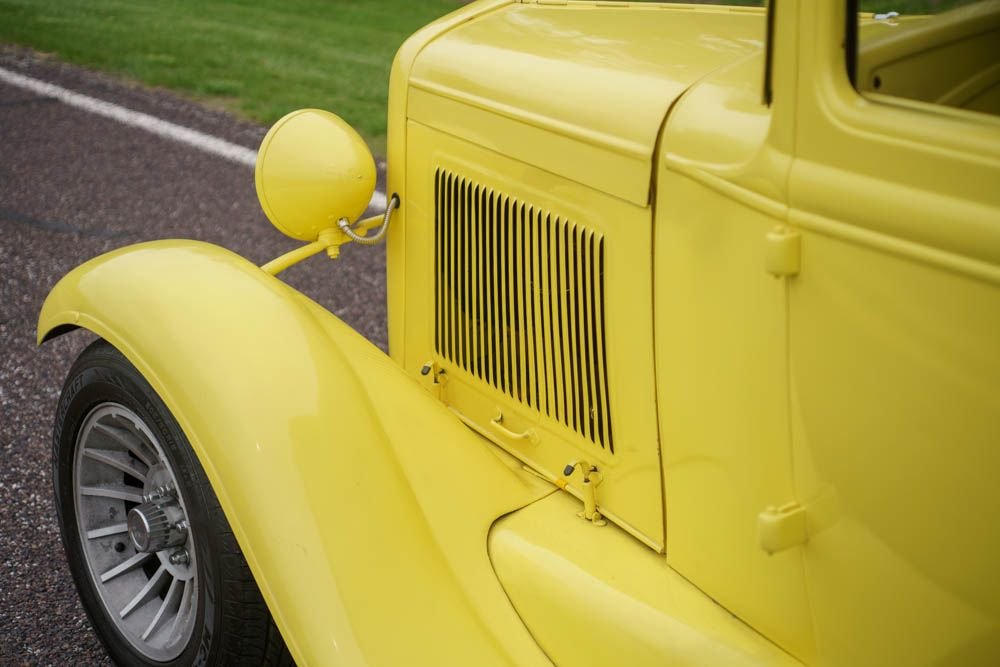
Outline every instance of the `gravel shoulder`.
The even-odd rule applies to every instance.
[[[190,238],[222,245],[259,264],[297,246],[272,228],[259,209],[251,169],[5,84],[0,84],[0,425],[0,583],[0,665],[110,664],[81,608],[66,565],[55,517],[50,471],[52,418],[60,389],[70,363],[92,338],[85,332],[72,333],[40,348],[35,347],[35,320],[46,294],[62,275],[85,260],[118,247],[153,239]],[[25,49],[0,45],[0,66],[256,149],[266,129],[163,91],[146,88],[48,59]],[[285,272],[281,277],[353,326],[379,346],[386,349],[384,249],[347,246],[335,264],[319,256]]]

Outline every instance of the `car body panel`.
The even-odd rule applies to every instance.
[[[996,581],[989,566],[1000,554],[995,521],[1000,500],[989,472],[997,468],[994,444],[1000,440],[1000,293],[1000,205],[997,119],[876,94],[861,98],[848,83],[834,3],[799,4],[798,45],[788,40],[791,4],[782,2],[776,33],[772,105],[762,105],[746,72],[750,60],[699,82],[673,109],[664,134],[664,170],[658,194],[680,203],[657,209],[657,304],[657,360],[667,509],[668,562],[748,623],[804,660],[821,664],[992,664],[1000,654]],[[803,509],[806,538],[792,548],[769,556],[761,549],[756,514],[785,502]],[[794,272],[777,279],[766,272],[768,245],[778,229],[800,248]],[[736,368],[747,397],[735,396],[728,377]],[[762,289],[773,292],[768,309],[751,296]],[[774,328],[755,342],[751,334]],[[727,413],[725,424],[710,418]]]
[[[405,298],[407,287],[411,290],[419,289],[420,285],[407,285],[405,278],[406,260],[405,244],[408,213],[406,209],[407,193],[406,162],[408,89],[412,68],[417,57],[427,45],[440,36],[471,20],[511,4],[512,0],[480,0],[463,7],[429,24],[416,32],[401,45],[394,58],[390,72],[387,129],[387,191],[398,195],[404,204],[396,213],[396,221],[387,232],[386,246],[387,259],[386,266],[388,335],[390,356],[399,364],[404,366],[406,309]]]
[[[767,554],[758,542],[757,516],[769,506],[779,506],[795,498],[788,424],[787,343],[784,284],[764,271],[765,237],[778,221],[735,200],[719,196],[718,190],[664,168],[659,183],[659,190],[679,203],[657,218],[657,273],[661,288],[657,292],[657,386],[661,417],[662,454],[667,522],[667,562],[735,614],[800,659],[810,660],[814,646],[800,553],[794,550]]]
[[[801,664],[710,598],[674,570],[659,556],[613,525],[600,530],[582,521],[567,521],[579,504],[565,494],[553,494],[498,521],[490,532],[490,556],[516,608],[553,662],[564,665],[627,665],[631,667],[717,665],[762,665],[789,666]],[[591,626],[591,632],[579,631]]]
[[[190,241],[163,241],[128,247],[93,259],[62,278],[45,302],[39,322],[39,340],[68,326],[85,327],[114,344],[140,370],[176,417],[202,463],[287,644],[299,664],[406,664],[416,652],[433,664],[547,664],[497,582],[485,549],[488,527],[498,517],[551,492],[553,487],[525,474],[477,437],[370,343],[319,306],[245,260],[219,247]]]
[[[761,9],[710,8],[685,6],[637,5],[626,8],[578,2],[567,8],[533,4],[515,4],[466,23],[428,45],[413,64],[408,117],[590,187],[643,206],[648,203],[653,152],[667,108],[693,82],[722,65],[762,47],[764,15]],[[466,108],[460,113],[430,113],[424,107],[428,95],[454,101]]]
[[[598,505],[602,513],[657,550],[663,550],[664,535],[653,366],[652,351],[650,172],[661,126],[669,108],[689,85],[712,70],[761,50],[765,18],[762,10],[660,5],[606,6],[579,2],[564,7],[523,3],[498,6],[455,26],[422,48],[410,67],[405,101],[392,107],[397,114],[405,107],[405,130],[391,117],[391,134],[405,135],[405,221],[389,240],[390,254],[400,258],[405,313],[434,313],[441,296],[435,294],[435,255],[433,222],[439,194],[433,176],[443,169],[479,192],[484,189],[590,234],[607,240],[607,256],[601,270],[606,289],[595,309],[603,308],[607,324],[599,337],[608,351],[603,378],[590,378],[589,387],[604,382],[611,387],[610,412],[616,449],[595,446],[563,426],[552,396],[524,399],[524,387],[506,393],[520,395],[520,405],[509,400],[496,379],[476,376],[435,345],[435,318],[407,319],[403,326],[406,352],[395,357],[412,373],[434,362],[449,376],[442,399],[505,448],[555,481],[569,462],[581,459],[602,468]],[[512,233],[533,236],[528,248],[499,251],[505,240],[486,252],[486,262],[506,252],[511,263],[524,262],[533,277],[516,278],[513,291],[525,291],[525,320],[502,326],[508,337],[536,339],[527,352],[530,377],[542,376],[550,390],[564,370],[574,374],[580,365],[570,351],[551,355],[544,342],[563,314],[546,311],[551,275],[564,269],[551,265],[549,252],[544,266],[527,257],[555,244],[538,229],[551,230],[547,221]],[[492,308],[491,300],[510,298],[501,291],[487,296],[491,277],[463,286],[475,309]],[[490,423],[501,413],[510,433],[532,431],[539,439],[512,439]],[[480,349],[474,335],[470,345],[488,368],[498,353]],[[569,490],[581,495],[580,479],[569,479]],[[469,259],[473,272],[481,271],[480,259]],[[458,261],[477,253],[460,249]],[[575,428],[587,436],[588,424]]]
[[[769,506],[780,506],[795,499],[788,402],[786,281],[766,271],[770,235],[785,224],[788,212],[787,182],[792,160],[791,125],[795,107],[780,92],[794,87],[797,16],[784,4],[776,29],[775,64],[772,74],[775,102],[768,106],[763,95],[765,56],[762,51],[716,71],[691,87],[672,109],[664,129],[658,163],[655,229],[655,298],[657,389],[667,522],[667,561],[671,566],[744,621],[801,660],[811,663],[817,655],[801,555],[794,549],[768,555],[759,545],[757,516]]]
[[[437,317],[414,318],[407,323],[407,367],[417,369],[430,360],[448,373],[441,399],[500,445],[553,481],[560,478],[568,462],[581,458],[601,467],[604,475],[598,499],[604,513],[658,551],[663,546],[663,521],[652,365],[652,317],[649,309],[651,261],[648,250],[649,209],[577,185],[561,177],[528,166],[414,121],[408,129],[409,220],[415,222],[407,234],[407,285],[426,285],[428,289],[408,291],[407,311],[436,313],[438,300],[449,299],[435,296],[435,271],[463,260],[457,254],[472,255],[465,247],[442,253],[435,246],[435,211],[444,188],[434,186],[436,170],[453,174],[476,187],[497,192],[497,198],[519,201],[606,238],[604,309],[608,380],[614,394],[610,407],[614,428],[614,449],[601,447],[556,417],[556,409],[546,410],[549,398],[543,394],[538,405],[510,399],[521,387],[505,391],[501,382],[484,380],[485,374],[446,353],[434,334],[442,321]],[[549,261],[556,253],[522,251],[512,239],[502,239],[488,258],[487,279],[452,290],[460,300],[467,298],[480,311],[490,309],[490,297],[500,296],[500,302],[522,299],[529,290],[537,294],[551,285],[540,276],[560,274],[565,285],[565,270]],[[549,312],[529,307],[514,310],[530,312],[519,323],[498,325],[534,342],[557,330],[559,336],[570,335]],[[506,259],[512,275],[521,256],[535,259],[530,275],[519,278],[507,291],[487,287],[504,279],[492,276]],[[577,361],[559,353],[545,358],[538,353],[538,375],[550,378],[573,370]],[[513,432],[534,431],[535,439],[511,438],[491,424],[502,404],[505,428]],[[480,351],[488,367],[498,357],[502,365],[506,354],[474,341],[470,347]],[[540,240],[538,224],[530,243],[554,248],[549,235]],[[569,478],[569,490],[580,493],[580,475]],[[470,264],[469,274],[479,274],[481,267]],[[475,238],[485,242],[490,234],[482,233]],[[538,257],[547,256],[543,266],[538,265]],[[441,262],[426,261],[444,254]]]
[[[818,642],[830,664],[996,664],[1000,657],[1000,582],[994,565],[1000,560],[1000,501],[995,473],[1000,467],[1000,196],[1000,118],[886,95],[858,95],[838,59],[839,43],[823,26],[842,20],[834,5],[803,6],[804,43],[798,92],[797,156],[790,175],[790,223],[801,233],[802,273],[788,284],[793,461],[796,487],[809,521],[809,542],[801,547]],[[984,3],[994,20],[977,22],[977,30],[995,29],[998,3]],[[930,19],[910,33],[920,40],[934,25]]]

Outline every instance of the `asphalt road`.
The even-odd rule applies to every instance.
[[[272,228],[258,207],[251,169],[0,82],[0,665],[91,665],[110,664],[81,607],[68,571],[56,521],[50,472],[52,420],[63,379],[76,355],[93,339],[83,331],[67,335],[39,349],[35,345],[35,322],[45,295],[63,274],[91,257],[122,246],[153,239],[188,238],[217,243],[260,264],[298,245]],[[266,129],[200,106],[163,91],[150,90],[43,58],[20,49],[0,45],[0,66],[256,149]],[[319,256],[283,273],[282,278],[341,317],[384,349],[386,345],[384,268],[384,249],[347,246],[336,263]]]

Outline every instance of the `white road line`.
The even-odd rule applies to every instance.
[[[176,141],[228,160],[253,168],[256,161],[257,151],[227,141],[165,120],[112,103],[85,95],[36,79],[0,67],[0,81],[25,89],[43,96],[56,99],[68,105],[121,123],[128,126],[139,128],[161,137]],[[384,208],[387,203],[385,194],[376,190],[369,205],[372,208]]]

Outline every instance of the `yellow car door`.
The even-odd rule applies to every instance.
[[[789,332],[793,466],[797,493],[808,519],[803,558],[817,642],[823,664],[1000,664],[1000,489],[995,478],[1000,466],[1000,113],[1000,20],[1000,3],[980,3],[930,18],[863,16],[860,30],[849,2],[802,3],[796,158],[790,176],[790,222],[801,233],[801,270],[789,284]],[[848,76],[857,58],[857,86]]]

